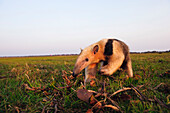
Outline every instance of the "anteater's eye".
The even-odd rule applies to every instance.
[[[89,61],[88,57],[87,59],[86,57],[85,61]]]

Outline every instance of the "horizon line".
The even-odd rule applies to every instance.
[[[51,54],[37,55],[11,55],[7,56],[9,55],[5,56],[0,56],[0,58],[7,58],[10,57],[8,58],[17,57],[40,57],[53,56],[67,56],[80,55],[75,53],[76,54],[69,53],[71,54],[67,53],[62,53],[60,54]],[[147,53],[169,53],[170,51],[170,50],[161,51],[157,51],[154,50],[152,51],[137,52],[133,52],[135,51],[130,52],[130,54],[134,54]]]

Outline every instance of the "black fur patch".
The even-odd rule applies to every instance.
[[[108,55],[109,56],[113,54],[113,46],[112,42],[113,44],[113,39],[108,39],[108,40],[105,46],[104,55]]]
[[[105,61],[103,61],[103,66],[107,65],[108,63],[109,58],[107,57],[105,57]]]
[[[108,64],[108,61],[104,61],[103,63],[103,67],[104,66]]]
[[[125,57],[125,58],[122,64],[121,68],[126,69],[127,65],[127,61],[128,62],[130,58],[129,53],[129,49],[127,45],[123,42],[117,39],[108,39],[108,40],[105,46],[104,55],[107,55],[105,57],[105,61],[102,61],[105,63],[102,65],[107,65],[108,63],[109,58],[107,58],[113,54],[113,41],[118,41],[121,45],[122,51],[123,49],[123,53]]]

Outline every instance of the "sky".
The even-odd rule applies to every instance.
[[[80,48],[84,48],[104,38],[115,38],[124,41],[129,47],[131,52],[137,52],[150,51],[154,50],[159,51],[170,50],[170,0],[0,0],[0,56],[17,56],[40,55],[68,54],[76,54],[80,53]]]

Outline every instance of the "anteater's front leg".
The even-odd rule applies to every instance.
[[[93,79],[95,79],[95,77],[97,70],[97,65],[99,64],[93,64],[89,65],[89,66],[85,68],[85,79],[84,84],[86,85],[87,82],[89,82]]]
[[[111,57],[108,61],[108,64],[107,65],[103,65],[100,70],[100,73],[103,75],[111,75],[118,70],[121,66],[123,62],[124,58],[124,56],[118,56],[120,57],[113,56],[115,57]]]

